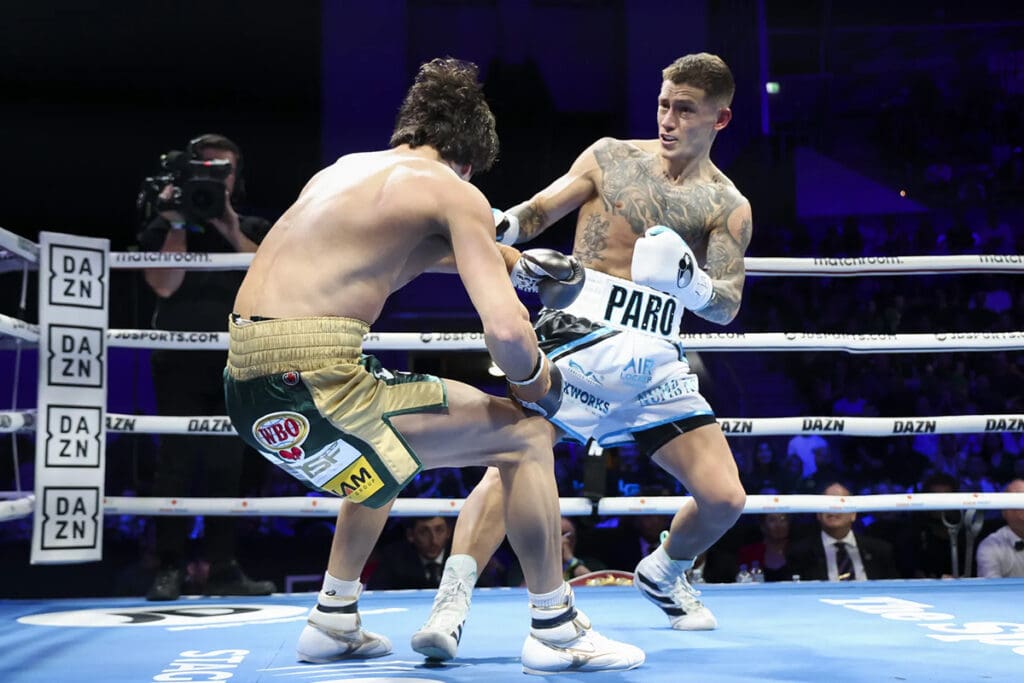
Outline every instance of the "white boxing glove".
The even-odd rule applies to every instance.
[[[634,282],[668,293],[676,297],[687,310],[698,311],[707,306],[713,295],[713,282],[710,276],[699,268],[693,251],[676,231],[664,226],[653,226],[635,243],[631,266],[632,278]]]
[[[515,244],[519,236],[520,231],[518,218],[514,215],[508,214],[496,208],[492,208],[492,213],[496,230],[496,241],[501,244],[509,245],[510,246]]]

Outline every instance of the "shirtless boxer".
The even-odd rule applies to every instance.
[[[498,153],[494,120],[477,82],[475,65],[450,59],[424,63],[402,105],[389,150],[345,156],[313,177],[263,241],[241,286],[229,324],[230,344],[224,383],[229,413],[237,432],[264,457],[313,488],[343,497],[324,583],[297,644],[298,659],[313,662],[386,655],[393,649],[387,638],[362,629],[358,606],[360,573],[384,525],[395,496],[420,469],[489,464],[498,470],[509,537],[519,556],[528,583],[532,625],[521,654],[525,673],[631,669],[645,660],[640,649],[601,637],[575,608],[572,592],[561,576],[559,539],[560,517],[552,466],[553,427],[540,415],[556,410],[561,393],[560,375],[540,351],[528,317],[505,273],[487,200],[469,181],[473,172],[489,168]],[[505,371],[513,397],[536,412],[527,413],[512,400],[493,397],[465,384],[426,375],[387,372],[373,357],[361,354],[362,340],[392,292],[441,262],[454,264],[482,321],[486,345],[495,363]]]
[[[744,280],[744,255],[752,232],[750,204],[708,157],[716,134],[730,123],[734,82],[727,66],[719,57],[704,53],[684,56],[665,68],[658,103],[659,138],[650,140],[599,139],[579,156],[567,173],[526,202],[494,216],[505,244],[528,241],[572,211],[579,208],[573,253],[587,269],[584,291],[573,303],[558,310],[543,310],[535,326],[541,346],[564,377],[563,403],[550,419],[563,437],[583,443],[593,437],[603,447],[632,442],[684,485],[691,496],[674,516],[667,541],[636,566],[634,585],[665,612],[673,629],[704,630],[716,628],[717,621],[684,576],[696,557],[730,529],[744,507],[745,495],[730,448],[689,367],[678,334],[684,309],[707,320],[726,325],[738,313]],[[455,655],[478,566],[486,562],[504,537],[500,517],[502,493],[496,473],[490,469],[463,507],[456,528],[453,546],[430,618],[412,638],[413,649],[431,658],[446,659]]]

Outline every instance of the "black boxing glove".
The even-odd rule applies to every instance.
[[[513,267],[510,275],[513,285],[519,290],[538,294],[544,307],[559,309],[567,307],[574,301],[582,290],[585,283],[585,270],[577,258],[551,249],[533,249],[523,251],[520,258]]]
[[[522,381],[507,380],[512,398],[525,408],[546,417],[551,417],[558,411],[562,402],[563,382],[560,370],[546,356],[543,351],[539,351],[539,356],[536,369],[530,377]],[[545,374],[549,379],[547,390],[543,390],[543,385]],[[548,373],[544,372],[544,367],[548,367]]]

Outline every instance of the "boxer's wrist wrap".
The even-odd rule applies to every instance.
[[[536,366],[528,378],[521,380],[513,380],[506,377],[508,383],[515,386],[525,386],[533,383],[537,381],[541,374],[545,365],[546,357],[542,350],[538,349],[538,358]]]

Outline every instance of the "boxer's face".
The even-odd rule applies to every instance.
[[[731,110],[727,107],[721,107],[706,98],[704,90],[687,84],[676,84],[671,81],[664,81],[658,99],[658,125],[662,156],[671,161],[683,161],[707,154],[710,149],[715,133],[725,127],[731,119]]]

